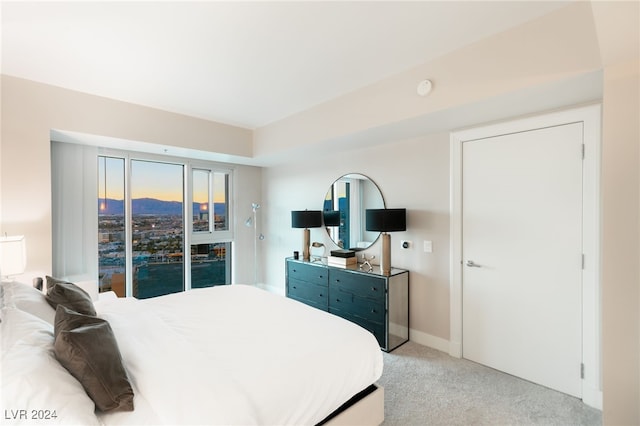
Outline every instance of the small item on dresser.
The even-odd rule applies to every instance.
[[[328,256],[327,261],[328,265],[333,266],[341,266],[343,267],[355,265],[357,264],[357,259],[354,255],[354,257],[344,257]]]
[[[330,253],[330,257],[347,258],[355,258],[356,254],[357,253],[353,250],[343,249],[340,249],[336,250],[332,250]]]
[[[293,254],[293,258],[296,260],[300,259],[299,258],[299,253],[298,251],[294,251]]]

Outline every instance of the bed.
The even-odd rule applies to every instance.
[[[76,424],[89,425],[202,424],[247,425],[380,424],[383,420],[383,389],[375,384],[382,374],[382,355],[376,340],[370,333],[350,322],[292,300],[246,285],[220,286],[142,300],[131,298],[103,298],[92,303],[96,315],[81,314],[61,306],[54,310],[39,291],[21,283],[2,283],[1,339],[2,343],[2,407],[5,424]],[[82,381],[71,374],[59,352],[57,333],[63,334],[60,316],[72,315],[70,324],[81,316],[106,326],[112,333],[131,392],[129,404],[102,411],[99,404]],[[88,348],[100,347],[98,358],[106,351],[101,343]],[[119,376],[110,371],[107,379]]]

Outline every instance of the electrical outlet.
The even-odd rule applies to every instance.
[[[403,240],[401,242],[401,246],[403,249],[407,249],[411,247],[411,241]]]
[[[424,252],[431,253],[433,250],[433,246],[432,241],[424,240],[423,242],[423,246]]]

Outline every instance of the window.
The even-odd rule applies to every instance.
[[[114,291],[120,296],[131,295],[138,298],[146,298],[198,288],[231,283],[231,246],[232,238],[229,212],[231,171],[218,169],[212,164],[201,164],[139,155],[111,154],[98,156],[98,241],[100,291]]]
[[[101,156],[98,159],[98,274],[100,286],[99,291],[106,291],[112,290],[122,298],[125,294],[126,248],[125,232],[124,159]]]
[[[348,179],[341,179],[333,184],[329,192],[327,192],[323,207],[325,211],[340,211],[339,227],[330,229],[330,236],[340,247],[347,248],[351,247],[350,238],[351,211],[350,207],[351,197],[351,193],[350,188],[351,184]]]
[[[199,166],[192,168],[191,173],[192,190],[190,196],[192,202],[191,235],[190,239],[192,243],[190,260],[191,266],[191,288],[201,288],[215,285],[230,284],[231,270],[231,245],[229,241],[232,237],[230,230],[229,201],[230,172],[217,170],[209,167]]]
[[[229,177],[229,172],[219,172],[209,169],[194,168],[192,171],[192,193],[193,207],[192,222],[193,238],[197,240],[208,239],[207,235],[213,232],[229,231],[228,209]]]
[[[191,246],[191,288],[202,288],[217,285],[230,284],[231,252],[231,242],[224,242],[226,243],[199,244]]]
[[[207,170],[193,169],[193,211],[192,224],[194,232],[209,232],[211,227],[210,212],[209,208],[210,204],[210,195],[211,191],[210,184],[210,172]]]

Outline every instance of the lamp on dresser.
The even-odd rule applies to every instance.
[[[26,253],[25,240],[24,236],[5,236],[0,238],[0,278],[4,281],[10,281],[10,276],[18,275],[24,273],[26,266]]]
[[[316,210],[305,210],[303,211],[292,211],[291,214],[292,228],[304,228],[303,239],[303,260],[307,261],[310,260],[310,232],[309,228],[316,228],[322,226],[322,211]]]
[[[328,210],[330,211],[324,211],[323,214],[323,219],[325,227],[341,226],[340,225],[340,211],[332,211]]]
[[[381,272],[386,275],[390,274],[391,270],[391,253],[390,236],[387,232],[406,231],[406,209],[403,208],[399,209],[366,209],[366,231],[377,231],[382,232],[382,250],[380,264]]]

